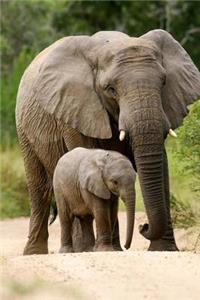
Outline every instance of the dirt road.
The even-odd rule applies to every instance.
[[[198,241],[198,230],[194,231],[176,230],[175,234],[179,248],[187,251],[174,253],[164,252],[147,252],[148,242],[143,237],[138,234],[138,224],[144,223],[144,213],[137,213],[133,243],[131,249],[127,251],[121,252],[85,253],[67,254],[58,254],[60,230],[58,220],[50,227],[49,249],[51,253],[48,255],[21,256],[22,251],[26,240],[28,225],[28,219],[24,218],[0,222],[1,252],[1,266],[3,271],[1,275],[1,300],[38,300],[42,299],[47,300],[60,300],[64,299],[71,300],[125,300],[134,299],[138,300],[142,299],[149,300],[168,300],[181,299],[200,300],[200,241]],[[122,246],[125,239],[126,219],[124,213],[120,213],[120,227]]]

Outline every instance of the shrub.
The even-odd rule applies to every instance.
[[[185,119],[184,124],[178,131],[179,140],[178,147],[178,157],[180,160],[184,160],[184,164],[182,166],[183,171],[189,175],[193,177],[193,181],[191,185],[192,190],[195,192],[197,197],[200,198],[200,99],[192,107],[189,116]]]
[[[28,193],[27,189],[26,184],[24,169],[21,156],[18,150],[14,149],[16,150],[11,150],[1,151],[1,161],[0,159],[1,167],[0,173],[1,183],[1,190],[0,213],[0,219],[7,218],[12,218],[22,216],[28,216],[30,212],[28,198]]]
[[[198,210],[193,207],[193,203],[191,203],[184,201],[184,202],[179,199],[172,194],[171,195],[171,206],[172,220],[175,227],[187,228],[200,225],[199,223],[200,217],[200,206]]]

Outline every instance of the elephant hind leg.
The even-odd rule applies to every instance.
[[[60,253],[69,253],[74,252],[73,250],[72,237],[72,226],[73,218],[70,212],[70,210],[68,206],[67,201],[63,195],[61,190],[56,188],[54,188],[54,190],[56,201],[57,204],[59,217],[61,230],[61,246],[59,252]]]
[[[50,205],[52,194],[52,185],[51,181],[48,176],[44,167],[38,158],[33,149],[24,135],[20,134],[19,138],[20,138],[21,149],[23,155],[28,188],[30,198],[31,210],[31,214],[29,228],[29,233],[28,240],[23,253],[24,255],[37,254],[44,254],[48,253],[48,247],[47,243],[48,237],[48,221],[50,210]]]

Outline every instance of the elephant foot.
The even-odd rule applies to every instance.
[[[73,244],[74,252],[78,253],[81,252],[93,252],[94,250],[93,251],[94,247],[94,243],[93,242],[85,243],[84,241],[77,243],[77,240],[75,244]]]
[[[24,250],[23,255],[31,255],[38,254],[36,255],[44,254],[48,254],[48,247],[46,242],[40,244],[36,243],[38,244],[32,244],[28,242],[25,247]]]
[[[115,251],[123,251],[123,250],[120,244],[116,244],[118,245],[113,245],[114,252]]]
[[[93,252],[94,250],[94,245],[86,247],[81,251],[84,252]]]
[[[98,245],[94,247],[94,251],[96,252],[111,251],[115,251],[112,245]]]
[[[177,247],[175,242],[174,240],[170,241],[169,240],[159,239],[160,240],[151,241],[150,245],[148,249],[148,251],[179,251],[178,247]]]
[[[73,244],[74,252],[93,252],[93,249],[95,244],[95,240],[85,239],[81,239],[78,241],[76,240]]]
[[[112,245],[115,251],[123,251],[123,250],[120,243],[119,237],[118,235],[116,239],[115,237],[112,241]]]
[[[60,250],[59,248],[59,253],[73,253],[74,251],[72,246],[70,245],[68,246],[61,246]]]

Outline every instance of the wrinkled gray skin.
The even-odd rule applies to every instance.
[[[99,148],[117,150],[129,158],[137,170],[149,223],[140,227],[140,231],[143,236],[150,240],[149,250],[177,250],[172,227],[170,214],[168,165],[164,144],[169,128],[175,129],[180,125],[187,114],[187,106],[200,96],[200,74],[188,55],[178,42],[168,32],[161,30],[153,30],[138,38],[132,38],[120,32],[100,32],[92,36],[65,37],[44,50],[36,57],[24,73],[20,85],[17,98],[16,117],[17,129],[24,159],[27,180],[31,201],[31,215],[28,241],[23,254],[47,253],[48,225],[49,210],[52,191],[52,178],[54,169],[59,158],[66,152],[78,146],[89,148]],[[126,139],[121,143],[118,138],[120,129],[126,130]]]
[[[79,147],[61,157],[55,169],[53,180],[53,187],[55,195],[61,227],[61,244],[60,253],[77,251],[73,247],[72,232],[73,218],[78,217],[80,221],[84,239],[82,240],[88,240],[87,244],[82,246],[82,251],[90,251],[94,248],[95,251],[106,251],[121,250],[118,232],[117,216],[118,206],[118,197],[120,196],[127,208],[127,234],[125,248],[130,248],[133,232],[135,209],[135,192],[134,188],[135,178],[135,172],[130,161],[124,156],[117,152],[98,149],[87,149]],[[95,217],[97,238],[94,246],[93,218]]]

